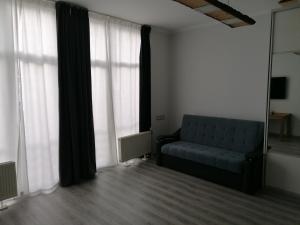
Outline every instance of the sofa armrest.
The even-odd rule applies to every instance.
[[[162,141],[175,140],[179,140],[180,138],[180,133],[181,129],[178,129],[177,131],[172,134],[168,135],[161,135],[157,137],[157,142]]]
[[[156,142],[156,148],[157,160],[157,164],[160,165],[160,159],[161,151],[161,147],[166,144],[178,141],[180,140],[180,132],[181,128],[174,133],[170,135],[162,135],[157,137]]]

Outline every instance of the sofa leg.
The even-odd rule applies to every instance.
[[[156,161],[156,163],[158,166],[162,166],[162,162],[160,161],[162,161],[160,156],[158,154]]]

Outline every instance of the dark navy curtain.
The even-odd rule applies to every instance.
[[[96,170],[95,149],[92,103],[91,78],[90,40],[89,33],[89,23],[88,10],[84,8],[71,4],[63,2],[56,2],[57,29],[58,49],[59,103],[59,166],[60,182],[62,186],[67,186],[79,183],[87,179],[94,178]]]
[[[149,131],[151,127],[151,56],[150,37],[151,27],[146,25],[143,25],[141,29],[141,38],[140,61],[140,102],[139,119],[140,123],[139,124],[139,128],[140,132]]]

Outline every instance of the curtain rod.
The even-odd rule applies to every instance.
[[[129,22],[134,24],[142,26],[141,25],[141,24],[125,19],[119,17],[113,16],[106,14],[102,13],[92,10],[87,9],[89,12],[103,16],[111,17],[112,18],[125,21],[125,22]],[[54,3],[58,2],[58,0],[41,0],[39,1],[44,1]],[[77,3],[69,2],[68,3],[76,5],[76,4],[78,5]],[[80,4],[79,6],[81,6]],[[86,8],[85,6],[84,8]]]

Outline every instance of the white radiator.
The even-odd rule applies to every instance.
[[[12,198],[17,196],[17,187],[16,174],[15,163],[13,162],[8,162],[4,163],[0,163],[0,201],[1,201]]]
[[[146,131],[148,132],[143,132],[138,134],[122,137],[118,139],[118,143],[119,159],[120,162],[124,162],[132,159],[140,157],[146,154],[151,152],[151,131]]]

